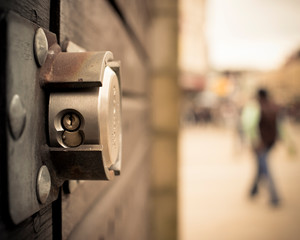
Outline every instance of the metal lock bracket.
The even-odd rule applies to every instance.
[[[57,43],[55,34],[41,28],[29,21],[12,12],[5,12],[0,20],[1,44],[2,51],[1,56],[1,91],[1,114],[0,123],[6,128],[1,137],[1,158],[6,160],[7,172],[8,211],[14,223],[19,223],[56,199],[58,195],[59,188],[66,179],[86,179],[109,180],[120,173],[122,148],[120,63],[113,60],[112,52],[87,52],[70,50],[74,44],[67,43],[64,50],[73,52],[64,52]]]

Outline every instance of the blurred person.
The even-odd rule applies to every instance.
[[[277,124],[277,120],[279,109],[277,105],[272,101],[270,100],[268,92],[266,89],[259,89],[257,92],[258,108],[253,105],[244,109],[243,115],[244,119],[244,124],[248,119],[248,134],[250,137],[256,157],[257,173],[253,184],[250,192],[250,196],[253,197],[257,195],[258,191],[258,187],[260,183],[264,180],[266,180],[268,185],[268,189],[270,193],[270,203],[276,207],[279,203],[279,199],[273,179],[268,166],[268,156],[270,151],[274,145],[278,137]]]

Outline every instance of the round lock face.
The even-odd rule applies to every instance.
[[[116,74],[110,67],[106,67],[104,72],[103,81],[103,85],[100,89],[100,124],[100,135],[101,143],[103,146],[103,154],[104,160],[109,166],[115,163],[118,159],[121,146],[121,112],[120,89],[119,82]]]

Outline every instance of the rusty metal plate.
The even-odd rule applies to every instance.
[[[5,13],[5,17],[1,19],[1,35],[6,45],[2,48],[6,50],[1,52],[1,58],[6,66],[1,66],[4,71],[1,80],[1,85],[5,87],[0,91],[6,95],[1,98],[1,104],[5,109],[1,110],[5,116],[5,123],[6,129],[3,135],[1,135],[1,163],[6,160],[7,170],[7,180],[8,208],[11,218],[15,224],[19,223],[27,218],[56,199],[58,195],[58,187],[61,183],[55,176],[51,166],[50,155],[47,145],[46,125],[47,107],[47,96],[41,88],[37,77],[39,69],[34,55],[33,44],[35,33],[38,26],[23,18],[14,13]],[[37,196],[38,187],[37,182],[39,170],[43,165],[47,166],[50,172],[51,180],[51,189],[48,197],[42,205]],[[55,39],[55,35],[45,31],[50,38]]]

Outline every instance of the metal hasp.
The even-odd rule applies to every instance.
[[[2,186],[6,184],[7,189],[2,192],[8,197],[7,206],[3,206],[3,209],[7,210],[11,219],[16,225],[57,199],[59,188],[62,184],[63,180],[57,177],[50,159],[50,153],[47,138],[48,127],[46,128],[47,117],[46,110],[48,106],[47,94],[40,86],[38,75],[43,64],[48,51],[48,44],[51,45],[56,42],[56,35],[48,31],[40,29],[37,25],[12,12],[1,12],[0,25],[1,44],[0,59],[0,82],[1,86],[0,91],[0,123],[2,127],[0,138],[0,154]]]
[[[52,44],[49,48],[47,57],[40,71],[40,82],[42,87],[49,92],[49,107],[48,118],[49,136],[50,154],[57,176],[65,180],[75,179],[80,180],[90,179],[95,180],[108,180],[112,179],[114,175],[119,175],[121,166],[122,132],[121,129],[121,100],[120,77],[120,66],[119,62],[113,61],[113,57],[112,53],[108,51],[102,52],[62,52],[60,48],[57,44]]]
[[[61,47],[57,44],[56,35],[12,12],[1,12],[0,25],[1,42],[0,61],[0,94],[0,123],[2,127],[0,138],[0,156],[2,169],[1,174],[7,185],[8,205],[2,209],[7,209],[11,220],[16,224],[20,223],[57,199],[60,188],[65,180],[72,179],[99,179],[107,180],[112,179],[114,175],[120,174],[122,141],[121,114],[120,64],[113,60],[112,52],[62,52]]]

